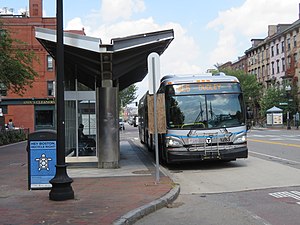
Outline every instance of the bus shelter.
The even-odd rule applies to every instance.
[[[174,38],[174,34],[173,30],[164,30],[155,32],[141,34],[120,38],[111,39],[110,44],[103,44],[101,39],[70,33],[64,33],[64,51],[65,69],[64,73],[65,83],[65,107],[66,119],[65,123],[66,129],[66,146],[65,153],[67,162],[97,162],[99,168],[118,168],[120,151],[119,136],[118,93],[130,85],[143,80],[147,73],[147,58],[150,53],[155,52],[161,55],[167,48]],[[35,31],[35,36],[37,39],[54,59],[56,55],[56,31],[48,29],[37,27]],[[83,130],[86,140],[95,140],[95,146],[84,145],[80,139],[80,135]]]
[[[282,126],[283,124],[283,110],[275,106],[274,106],[266,111],[267,115],[267,126]]]

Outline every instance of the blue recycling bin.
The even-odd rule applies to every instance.
[[[39,130],[28,135],[28,143],[27,147],[28,155],[28,190],[37,189],[49,189],[53,186],[48,182],[56,175],[56,155],[57,139],[57,135],[55,130]]]

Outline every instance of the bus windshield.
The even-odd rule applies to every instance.
[[[173,129],[208,129],[232,127],[245,125],[245,116],[243,104],[242,93],[215,93],[217,94],[185,95],[167,95],[166,102],[167,120],[167,124],[168,128]]]

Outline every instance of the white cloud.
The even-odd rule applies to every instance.
[[[81,30],[84,26],[82,22],[81,18],[77,17],[69,21],[68,22],[66,28],[66,30]]]
[[[91,14],[84,18],[75,18],[68,22],[66,29],[82,29],[83,26],[87,35],[90,36],[101,38],[102,43],[110,43],[111,38],[123,37],[143,33],[169,29],[174,29],[175,38],[168,48],[163,54],[161,58],[161,75],[172,74],[177,74],[198,73],[205,70],[199,67],[199,47],[193,37],[189,35],[185,29],[180,24],[171,22],[164,24],[157,24],[153,17],[144,18],[136,20],[131,19],[132,14],[144,10],[144,4],[142,0],[133,0],[119,1],[122,2],[127,2],[126,7],[120,7],[122,6],[114,3],[116,1],[104,0],[100,11],[93,11]],[[139,99],[148,89],[147,76],[143,81],[137,84],[139,89],[137,92]],[[110,14],[103,14],[106,10]]]
[[[223,63],[227,61],[237,59],[238,56],[242,55],[245,50],[250,47],[250,40],[253,38],[265,38],[267,35],[268,24],[292,23],[298,19],[298,8],[299,0],[293,0],[285,1],[279,0],[246,0],[242,6],[219,12],[218,17],[206,25],[208,29],[215,29],[218,33],[219,39],[216,47],[210,55],[210,61],[212,64],[219,63]]]
[[[141,12],[146,9],[145,8],[144,1],[142,0],[112,0],[114,1],[108,0],[103,0],[100,12],[101,17],[104,23],[105,22],[112,22],[117,20],[118,19],[129,19],[132,15],[134,13]]]

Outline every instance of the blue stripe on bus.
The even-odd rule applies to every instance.
[[[171,137],[177,137],[182,139],[185,138],[204,138],[211,137],[211,135],[203,136],[185,136],[170,134],[166,134],[166,137],[170,136]],[[239,134],[248,132],[245,130],[241,130],[243,131],[235,132],[233,132],[231,133],[236,135]],[[217,137],[223,137],[226,135],[224,134],[220,134],[222,135],[217,135]]]

